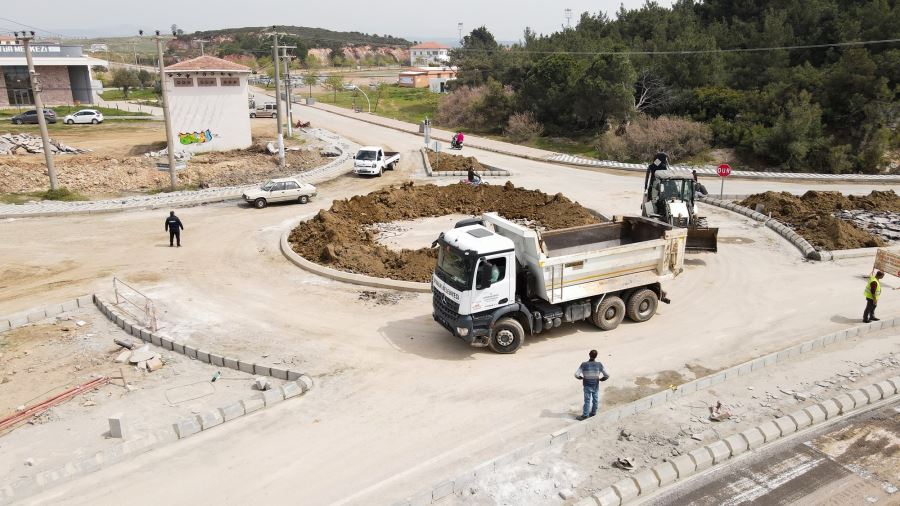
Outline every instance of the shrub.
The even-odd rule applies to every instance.
[[[670,116],[655,118],[642,116],[626,128],[624,135],[618,136],[613,130],[603,134],[597,144],[597,150],[601,157],[619,160],[632,160],[640,162],[650,160],[657,152],[664,151],[674,160],[689,158],[697,155],[708,149],[711,137],[711,130],[705,125],[688,119]]]
[[[500,132],[508,120],[513,108],[513,92],[508,88],[493,80],[489,80],[487,84],[475,87],[461,87],[450,93],[440,104],[435,119],[438,124],[450,128],[463,127],[472,130],[487,132]]]
[[[543,132],[543,127],[541,123],[536,120],[533,114],[530,112],[516,113],[510,116],[503,134],[513,141],[520,142],[528,141],[540,136]]]

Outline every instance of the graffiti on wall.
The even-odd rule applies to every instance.
[[[180,143],[184,145],[199,144],[210,142],[213,140],[213,134],[209,128],[204,131],[181,133],[178,134]]]

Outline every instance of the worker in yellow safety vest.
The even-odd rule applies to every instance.
[[[881,294],[881,285],[880,280],[884,277],[884,273],[880,271],[876,271],[876,273],[868,278],[868,281],[864,293],[866,300],[866,306],[863,317],[864,323],[868,323],[871,321],[879,321],[879,319],[875,317],[874,313],[877,306],[878,300]]]

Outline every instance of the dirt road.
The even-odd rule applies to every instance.
[[[796,250],[767,229],[723,211],[708,208],[711,223],[720,227],[720,253],[690,256],[685,274],[666,287],[673,302],[649,322],[602,334],[587,324],[565,326],[527,342],[515,356],[503,356],[465,346],[432,321],[429,295],[414,295],[387,306],[359,300],[361,288],[332,282],[297,269],[281,257],[277,240],[290,221],[330,206],[332,199],[350,197],[411,176],[415,165],[407,151],[402,168],[379,179],[340,178],[320,187],[319,198],[307,206],[291,205],[255,210],[231,204],[179,210],[186,227],[182,249],[168,248],[162,229],[164,212],[139,212],[83,217],[7,221],[0,223],[0,235],[14,239],[0,242],[0,254],[5,261],[0,290],[0,314],[107,288],[114,274],[143,287],[163,309],[160,319],[165,332],[248,359],[265,353],[292,357],[318,384],[302,402],[288,403],[72,482],[26,502],[30,504],[99,504],[127,486],[129,504],[259,503],[265,501],[311,504],[387,504],[525,441],[530,436],[569,425],[582,392],[570,374],[590,348],[599,348],[619,393],[605,402],[625,402],[641,394],[633,379],[671,369],[691,378],[691,370],[718,369],[860,321],[864,275],[870,267],[865,260],[818,264],[801,261]],[[515,170],[515,184],[563,194],[607,214],[637,209],[639,179],[479,153],[488,162]],[[355,141],[403,151],[418,147],[419,138],[315,111],[304,110],[298,117],[347,134]],[[886,315],[900,311],[900,299],[887,290],[879,311]],[[742,192],[761,191],[763,183],[746,182]],[[131,480],[137,474],[153,479]]]

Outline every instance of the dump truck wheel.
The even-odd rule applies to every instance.
[[[634,293],[629,299],[627,309],[627,315],[632,321],[640,323],[649,320],[656,312],[658,305],[658,296],[652,290],[646,289],[641,289]]]
[[[621,323],[625,316],[626,310],[625,305],[621,298],[617,296],[606,296],[602,302],[595,307],[591,318],[594,325],[603,330],[613,330]]]
[[[516,352],[520,347],[524,339],[524,330],[521,324],[516,320],[512,318],[501,318],[494,327],[489,345],[492,351],[499,353],[507,354]]]

